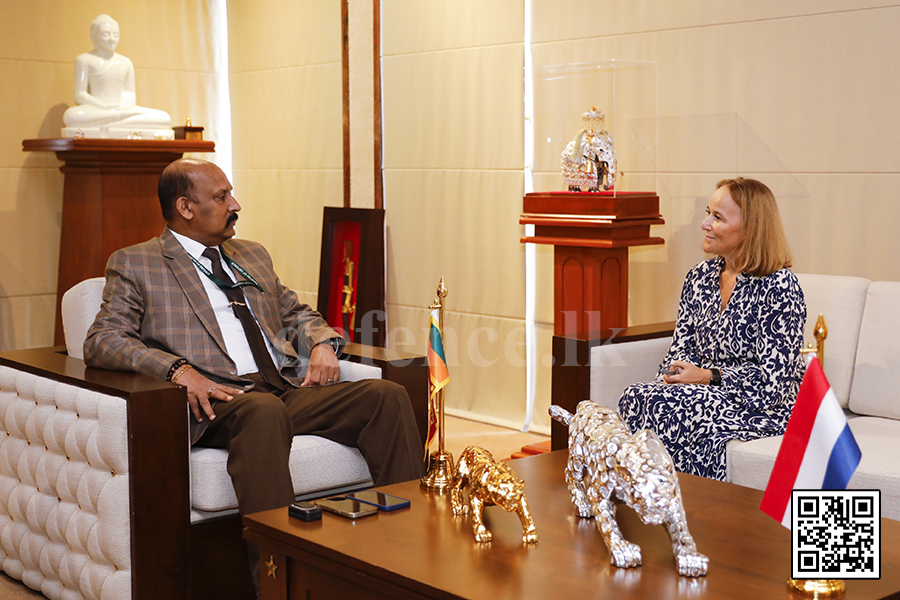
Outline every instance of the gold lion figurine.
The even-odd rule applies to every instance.
[[[529,512],[524,494],[524,483],[507,464],[497,462],[488,450],[475,446],[469,446],[463,452],[458,462],[455,476],[451,488],[451,503],[454,516],[459,516],[471,513],[476,541],[481,543],[490,542],[493,534],[484,526],[483,511],[485,506],[498,505],[508,512],[515,512],[521,521],[523,529],[523,543],[536,543],[538,538],[534,522]],[[468,505],[462,500],[462,490],[463,486],[468,486]]]

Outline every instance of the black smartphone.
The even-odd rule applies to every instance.
[[[376,490],[366,490],[364,491],[354,492],[346,494],[346,498],[354,499],[364,503],[372,505],[383,511],[390,511],[410,506],[410,501],[407,499],[383,493]]]
[[[309,522],[310,521],[321,520],[322,509],[315,505],[309,502],[302,501],[300,502],[294,503],[289,506],[289,516],[301,520]]]
[[[347,518],[354,519],[372,515],[377,513],[378,509],[374,506],[360,502],[356,500],[344,497],[333,497],[314,501],[315,504],[325,510]]]

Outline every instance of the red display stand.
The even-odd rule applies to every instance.
[[[520,242],[554,245],[554,336],[627,327],[628,291],[628,247],[664,244],[663,238],[650,236],[650,226],[665,224],[659,212],[659,197],[653,192],[543,192],[527,194],[524,198],[524,208],[519,223],[535,225],[535,235],[521,238]]]
[[[131,140],[54,138],[23,140],[23,151],[54,152],[65,164],[59,169],[65,174],[58,278],[55,344],[64,344],[64,339],[59,308],[62,296],[72,286],[85,279],[104,275],[107,259],[113,251],[158,236],[165,225],[157,196],[158,179],[164,168],[187,152],[212,152],[216,148],[214,142],[199,140]]]

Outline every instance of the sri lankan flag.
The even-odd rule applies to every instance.
[[[439,320],[439,309],[433,309],[430,315],[430,322],[427,355],[429,370],[429,418],[428,433],[425,448],[426,456],[438,432],[438,409],[436,405],[437,392],[443,388],[449,381],[449,375],[443,346]]]

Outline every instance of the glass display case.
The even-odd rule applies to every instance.
[[[593,182],[599,183],[594,189],[607,190],[613,194],[624,191],[656,192],[658,163],[658,68],[656,62],[632,61],[615,59],[601,62],[540,66],[531,68],[532,86],[532,110],[526,110],[526,145],[531,139],[533,152],[530,162],[534,192],[567,191],[573,182],[571,177],[563,178],[563,168],[566,164],[571,175],[574,168],[572,162],[580,159],[595,163],[582,165],[587,178],[594,172],[594,178],[580,187],[587,190]]]

